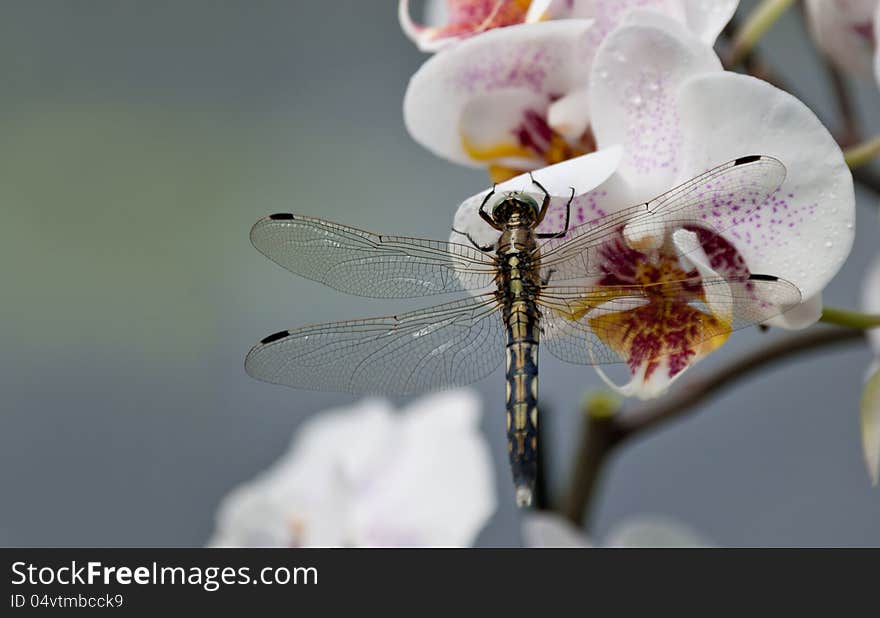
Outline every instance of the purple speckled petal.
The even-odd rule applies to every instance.
[[[649,25],[645,13],[637,16],[639,23],[623,26],[609,35],[598,51],[593,65],[590,106],[593,122],[592,127],[599,149],[620,143],[626,152],[618,172],[626,183],[635,188],[628,205],[652,198],[672,187],[681,170],[681,151],[683,147],[679,112],[676,101],[681,83],[692,76],[721,71],[720,61],[711,49],[677,23],[655,15]]]
[[[408,131],[415,140],[439,156],[467,165],[485,165],[470,158],[463,145],[463,135],[483,146],[510,141],[526,110],[545,114],[550,103],[588,83],[583,40],[591,25],[590,21],[573,19],[515,26],[493,30],[462,42],[429,59],[411,79],[404,100],[404,118]]]
[[[848,255],[853,241],[855,208],[852,176],[834,139],[811,111],[793,96],[753,77],[726,72],[695,77],[682,85],[679,103],[679,115],[683,119],[680,179],[686,179],[736,157],[759,154],[775,157],[786,165],[787,177],[781,188],[763,203],[735,205],[709,210],[709,223],[725,231],[724,236],[733,243],[751,272],[775,275],[787,279],[799,287],[803,298],[807,299],[819,293],[837,272]]]

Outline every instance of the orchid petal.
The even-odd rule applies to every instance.
[[[522,533],[525,546],[533,548],[590,548],[592,544],[582,531],[560,516],[551,513],[538,511],[524,516],[522,527]]]
[[[686,15],[683,3],[679,0],[573,0],[571,4],[570,15],[576,17],[588,17],[595,20],[595,26],[589,36],[589,41],[595,51],[609,34],[628,20],[634,11],[645,13],[653,17],[662,16],[666,18],[684,24]]]
[[[563,136],[574,141],[584,134],[589,125],[589,92],[587,88],[583,87],[574,90],[551,103],[547,110],[547,121],[549,126]]]
[[[764,203],[740,213],[729,211],[713,213],[709,223],[718,227],[743,258],[750,272],[774,275],[795,283],[805,300],[819,293],[841,267],[851,248],[854,234],[855,201],[852,177],[838,145],[813,112],[793,96],[765,82],[749,76],[724,72],[693,77],[682,85],[678,113],[682,120],[682,169],[679,178],[686,179],[734,158],[758,153],[775,157],[785,164],[788,174],[781,188]]]
[[[861,427],[863,451],[868,471],[873,485],[877,485],[880,480],[880,369],[877,369],[869,378],[864,389],[860,405],[861,415]]]
[[[558,2],[560,0],[532,0],[529,6],[525,19],[526,23],[534,23],[552,17],[551,10],[553,4]]]
[[[876,27],[875,14],[878,10],[878,0],[807,0],[806,4],[808,21],[812,35],[818,45],[838,67],[847,72],[869,76],[874,59],[876,42],[871,40],[872,21]]]
[[[710,312],[703,312],[690,305],[687,299],[651,299],[643,308],[605,314],[589,320],[600,327],[594,329],[600,337],[626,360],[632,375],[630,381],[622,385],[616,384],[601,367],[597,365],[599,376],[607,385],[622,395],[648,399],[662,395],[688,368],[722,345],[731,331],[732,315],[732,296],[729,287],[716,284],[704,287],[702,300]],[[673,244],[679,260],[688,272],[695,268],[702,278],[716,279],[718,274],[713,268],[697,234],[689,230],[679,229],[672,234]],[[638,338],[645,346],[651,338],[648,351],[641,351],[635,346]],[[718,333],[711,337],[703,338],[704,329]]]
[[[532,2],[529,15],[541,13],[552,18],[592,18],[596,20],[597,28],[591,38],[594,46],[598,45],[605,36],[627,20],[632,11],[650,11],[653,15],[660,14],[684,24],[702,40],[711,45],[734,14],[739,3],[737,0],[548,0],[542,2]]]
[[[553,197],[550,209],[541,230],[556,230],[564,219],[565,205],[570,198],[573,187],[576,197],[572,204],[573,217],[572,225],[576,225],[579,217],[583,220],[583,211],[581,207],[592,199],[590,192],[603,183],[614,173],[622,155],[622,149],[615,147],[581,156],[537,170],[532,174],[522,174],[495,186],[496,193],[516,191],[526,192],[540,200],[543,196],[533,183],[532,178],[542,184]],[[493,245],[500,233],[487,225],[478,215],[478,209],[491,189],[487,189],[464,200],[455,213],[453,228],[470,235],[473,240],[482,246]],[[462,243],[463,237],[455,231],[450,238],[451,242]]]
[[[496,507],[496,494],[490,453],[479,428],[481,404],[479,398],[470,391],[448,391],[424,397],[411,405],[396,427],[396,451],[370,483],[362,489],[355,511],[357,545],[364,546],[470,546]]]
[[[320,414],[304,425],[294,441],[290,451],[257,478],[232,491],[222,503],[212,544],[246,546],[354,546],[470,545],[495,508],[494,478],[487,444],[478,431],[479,400],[467,391],[455,391],[415,401],[403,414],[396,414],[386,402],[368,399],[351,408]]]
[[[821,317],[824,304],[822,294],[818,293],[813,296],[805,299],[799,304],[791,308],[784,313],[778,315],[771,318],[765,322],[766,325],[780,328],[788,330],[799,330],[816,323]]]
[[[613,527],[606,539],[604,546],[620,548],[688,548],[713,547],[710,543],[689,527],[665,517],[653,516],[640,516]]]
[[[527,111],[544,114],[552,101],[585,85],[588,78],[587,72],[580,69],[584,62],[582,41],[591,24],[588,20],[561,20],[496,29],[467,40],[429,59],[411,79],[404,100],[404,118],[407,129],[415,140],[437,155],[459,163],[476,166],[485,165],[486,161],[470,154],[466,145],[485,150],[500,145],[516,146],[515,130]],[[538,161],[530,167],[541,166]]]
[[[696,269],[702,279],[711,279],[717,277],[718,273],[711,267],[709,259],[696,233],[685,229],[679,229],[672,233],[673,243],[684,270],[689,271]],[[733,320],[732,309],[733,311],[732,293],[729,285],[717,285],[705,286],[704,291],[706,305],[714,315],[722,321],[730,324]]]
[[[880,254],[874,260],[868,270],[865,279],[862,293],[861,306],[865,312],[875,314],[880,314]],[[867,335],[871,343],[874,354],[877,359],[880,359],[880,328],[875,328],[867,330]]]
[[[684,6],[688,28],[707,44],[713,44],[735,13],[739,4],[739,0],[681,0]]]
[[[874,19],[874,31],[875,49],[874,66],[875,76],[878,86],[880,86],[880,2],[877,3],[877,8]]]
[[[529,9],[527,0],[447,0],[443,2],[439,0],[432,0],[426,3],[425,9],[426,25],[418,24],[412,19],[408,0],[399,0],[398,9],[398,18],[403,31],[423,52],[435,52],[457,41],[491,29],[521,23],[525,20]]]
[[[596,364],[595,369],[600,378],[609,388],[624,397],[636,397],[643,400],[648,400],[664,395],[677,376],[669,377],[669,366],[666,358],[661,358],[657,366],[650,376],[646,377],[648,367],[645,363],[638,367],[629,381],[623,384],[617,384],[605,371],[601,365]]]
[[[680,130],[681,118],[675,103],[680,85],[689,77],[721,70],[720,62],[712,49],[670,20],[657,17],[655,26],[642,23],[623,26],[611,33],[597,51],[592,70],[590,106],[593,132],[599,149],[615,144],[624,145],[625,155],[618,172],[637,191],[630,196],[629,205],[650,199],[670,188],[681,169],[682,136]]]
[[[880,483],[880,329],[875,328],[867,332],[875,357],[868,371],[868,375],[860,404],[862,443],[864,455],[869,474],[874,485]],[[880,313],[880,256],[878,256],[869,268],[863,289],[862,306],[865,311],[871,313]]]

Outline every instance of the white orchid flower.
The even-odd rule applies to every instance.
[[[878,83],[880,84],[880,18],[880,0],[807,0],[806,5],[809,25],[814,39],[818,45],[838,67],[849,73],[861,75],[871,75],[872,67]]]
[[[874,355],[874,359],[867,373],[867,380],[861,403],[861,421],[863,448],[867,468],[873,484],[877,485],[880,480],[880,329],[876,328],[868,331],[868,335]],[[880,256],[878,256],[868,271],[864,284],[862,305],[865,312],[875,314],[880,314]]]
[[[591,45],[595,48],[607,34],[633,9],[652,10],[676,20],[685,25],[707,43],[712,44],[737,9],[740,0],[427,0],[424,10],[427,24],[419,24],[412,18],[409,0],[399,0],[398,12],[401,25],[405,33],[422,51],[433,52],[459,41],[495,28],[540,21],[577,18],[594,20],[596,25],[592,35]]]
[[[259,547],[366,547],[471,546],[496,507],[494,476],[488,444],[479,430],[480,402],[476,395],[468,391],[451,391],[420,398],[398,414],[386,401],[364,400],[351,407],[317,415],[306,423],[295,438],[289,452],[259,477],[237,488],[225,497],[219,510],[215,534],[209,544],[213,546]]]
[[[571,19],[493,29],[431,57],[412,78],[404,100],[404,120],[412,137],[434,153],[458,163],[487,168],[493,181],[504,181],[518,173],[556,163],[597,149],[590,124],[589,95],[592,63],[600,45],[617,26],[635,16],[668,18],[684,30],[692,27],[694,37],[709,47],[737,8],[738,1],[641,1],[596,1],[572,3]]]
[[[651,13],[633,12],[625,25],[608,34],[591,61],[585,98],[559,112],[544,108],[544,117],[556,118],[560,126],[586,126],[595,143],[596,152],[538,170],[534,175],[557,197],[538,231],[549,232],[561,229],[570,187],[577,188],[571,212],[573,224],[596,223],[626,207],[642,203],[722,163],[759,153],[783,161],[788,173],[781,187],[762,203],[732,203],[719,194],[708,195],[701,220],[666,228],[663,237],[649,238],[625,227],[603,248],[605,278],[592,281],[597,285],[657,283],[695,267],[701,276],[767,274],[796,285],[804,303],[769,322],[785,328],[803,328],[819,319],[822,290],[848,257],[854,234],[854,194],[852,177],[838,145],[816,116],[795,97],[757,78],[724,71],[711,48],[679,24]],[[568,20],[499,29],[469,40],[433,58],[413,80],[407,99],[410,118],[435,118],[434,127],[421,135],[436,152],[462,155],[460,134],[475,136],[477,126],[487,132],[483,139],[498,141],[525,106],[547,100],[547,93],[560,93],[553,106],[564,102],[581,64],[576,52],[591,26],[587,22]],[[603,316],[595,331],[618,334],[602,341],[629,365],[632,381],[616,388],[624,394],[646,398],[659,395],[691,365],[724,343],[731,326],[729,319],[699,312],[685,302],[675,306],[650,306]],[[465,200],[456,214],[453,226],[485,246],[498,238],[476,213],[486,191]],[[716,332],[709,341],[679,336],[686,332]],[[529,184],[528,176],[518,176],[498,189]],[[757,291],[755,307],[776,302]],[[695,259],[689,266],[679,261],[680,253]]]
[[[613,527],[601,543],[596,543],[568,521],[557,515],[545,512],[538,512],[525,515],[522,527],[523,538],[526,546],[534,548],[591,548],[595,547],[616,548],[685,548],[712,547],[711,543],[685,525],[666,517],[651,515],[638,516],[625,521]]]

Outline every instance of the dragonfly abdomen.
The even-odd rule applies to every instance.
[[[507,333],[506,362],[506,406],[508,449],[518,506],[527,506],[532,503],[537,473],[538,374],[539,314],[536,301],[540,286],[534,235],[530,228],[508,227],[502,235],[498,245],[499,267],[498,293],[503,306],[503,315]]]
[[[538,317],[533,303],[518,301],[512,304],[508,326],[507,363],[506,381],[507,397],[506,413],[509,456],[516,490],[516,499],[519,506],[531,505],[537,471],[537,432],[538,414],[537,409],[538,387]]]

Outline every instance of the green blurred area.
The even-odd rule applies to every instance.
[[[259,169],[259,162],[248,155],[247,134],[221,117],[209,113],[151,108],[119,108],[82,105],[35,105],[4,115],[0,130],[4,136],[4,148],[0,150],[0,201],[4,213],[2,262],[15,292],[2,305],[3,318],[16,321],[15,345],[62,349],[86,344],[156,355],[172,353],[195,355],[202,340],[217,336],[217,323],[211,307],[217,292],[210,287],[219,269],[237,268],[235,262],[223,263],[223,244],[231,241],[224,224],[231,211],[239,208],[242,194]]]

